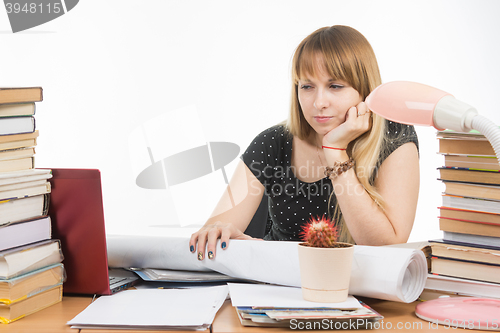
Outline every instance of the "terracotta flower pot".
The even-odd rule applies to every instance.
[[[298,246],[299,264],[300,268],[302,293],[305,300],[316,302],[342,302],[346,300],[348,295],[349,285],[354,249],[353,244],[341,243],[344,247],[330,248],[325,248],[311,247],[300,243]]]

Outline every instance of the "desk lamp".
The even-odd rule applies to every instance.
[[[405,81],[395,81],[382,84],[372,91],[365,101],[369,109],[375,113],[389,120],[411,125],[421,125],[434,126],[437,130],[448,129],[461,132],[468,132],[474,129],[483,134],[490,142],[500,163],[500,128],[485,117],[479,115],[475,108],[454,98],[451,94],[423,84]],[[466,317],[472,313],[486,313],[490,316],[493,308],[498,309],[499,303],[491,304],[493,300],[472,297],[464,300],[453,298],[439,299],[421,303],[417,306],[415,311],[418,317],[432,322],[447,323],[462,317]],[[481,316],[474,328],[484,328],[484,320]],[[490,321],[492,317],[486,316]]]
[[[369,109],[373,112],[389,120],[410,125],[422,125],[433,126],[439,130],[448,129],[461,132],[468,132],[474,129],[483,134],[490,142],[500,164],[500,128],[488,119],[478,114],[475,108],[454,98],[451,94],[423,84],[405,81],[395,81],[382,84],[372,91],[365,101]]]

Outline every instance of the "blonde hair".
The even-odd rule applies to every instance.
[[[290,115],[287,124],[288,129],[292,135],[304,140],[308,139],[313,129],[304,118],[298,98],[298,81],[307,74],[313,76],[321,67],[325,68],[332,79],[345,81],[359,93],[363,101],[373,89],[382,83],[377,62],[373,49],[364,36],[355,29],[345,26],[333,26],[318,29],[303,40],[296,49],[293,59],[292,68],[292,87]],[[378,165],[377,164],[382,148],[386,123],[385,119],[373,113],[371,129],[350,143],[346,152],[355,160],[355,172],[360,182],[372,199],[383,209],[383,201],[373,184]],[[353,239],[345,226],[345,223],[337,203],[334,212],[330,215],[336,220],[340,230],[341,240],[353,243]],[[324,63],[318,65],[318,59],[322,59]]]

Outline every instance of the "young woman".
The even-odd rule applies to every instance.
[[[190,251],[197,254],[199,260],[203,260],[206,252],[209,259],[214,259],[218,238],[222,249],[227,249],[230,239],[252,239],[244,233],[264,195],[269,197],[268,228],[264,240],[298,240],[302,225],[313,217],[327,216],[334,219],[341,231],[341,240],[362,245],[380,245],[407,242],[415,216],[419,185],[418,142],[414,127],[388,121],[370,112],[363,101],[374,88],[382,83],[375,55],[368,41],[355,29],[345,26],[333,26],[319,29],[304,39],[295,51],[292,67],[292,92],[290,117],[286,123],[269,128],[258,135],[243,154],[234,174],[227,192],[222,198],[213,215],[200,230],[191,236]],[[234,198],[239,198],[237,206],[231,206]]]

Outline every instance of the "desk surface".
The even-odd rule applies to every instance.
[[[44,332],[57,333],[62,332],[79,333],[117,333],[124,332],[131,333],[131,330],[82,330],[72,329],[65,323],[68,321],[86,308],[91,302],[92,297],[73,297],[65,296],[61,302],[10,324],[4,325],[0,324],[0,328],[1,332],[31,333],[38,332]],[[378,312],[384,317],[382,326],[375,332],[395,331],[399,327],[406,332],[450,332],[450,327],[433,325],[416,317],[414,310],[417,302],[407,304],[374,299],[359,298]],[[231,305],[230,301],[226,301],[216,316],[212,328],[212,332],[216,333],[221,332],[262,333],[271,331],[274,332],[295,331],[284,328],[273,328],[243,327],[240,323],[235,310]]]
[[[63,301],[37,312],[9,324],[0,324],[0,328],[1,332],[29,333],[38,332],[52,332],[56,333],[63,332],[69,332],[73,333],[78,332],[78,330],[72,329],[65,323],[70,320],[91,303],[92,299],[91,297],[63,297]]]
[[[0,324],[0,332],[31,333],[45,332],[50,333],[62,333],[64,332],[73,333],[131,333],[136,331],[130,330],[100,330],[94,329],[84,330],[72,329],[66,323],[87,307],[92,302],[92,297],[84,297],[64,296],[62,301],[45,309],[27,316],[9,324]],[[185,333],[189,331],[167,331],[173,333]],[[204,331],[195,331],[198,332],[209,332],[209,330]]]

